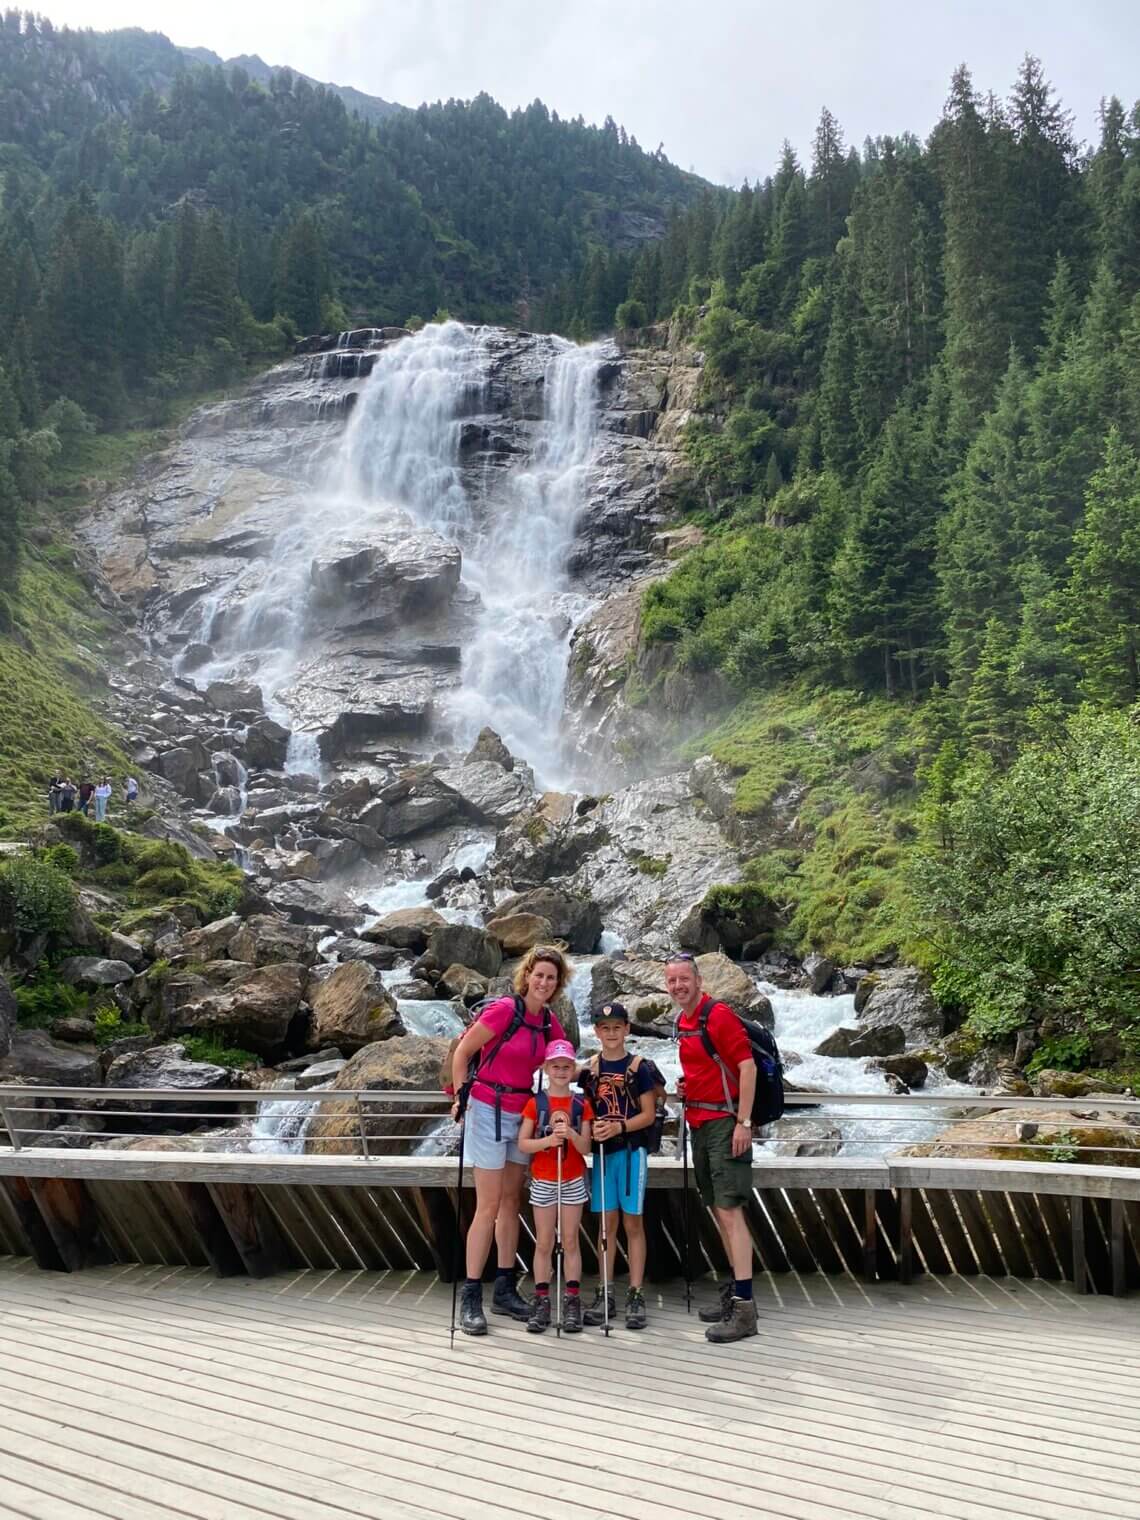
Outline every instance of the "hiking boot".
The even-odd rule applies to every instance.
[[[608,1296],[608,1318],[610,1323],[614,1322],[616,1314],[615,1298],[612,1290],[605,1296],[600,1285],[596,1290],[592,1305],[583,1313],[583,1324],[589,1327],[600,1327],[606,1323],[606,1299]]]
[[[572,1295],[566,1294],[563,1301],[563,1313],[562,1328],[565,1333],[580,1333],[583,1327],[583,1313],[580,1295],[576,1294]]]
[[[530,1311],[527,1324],[527,1331],[531,1333],[541,1333],[551,1325],[551,1301],[549,1295],[544,1294],[536,1296]]]
[[[630,1288],[627,1293],[625,1308],[625,1324],[627,1329],[638,1330],[645,1327],[647,1323],[647,1316],[645,1300],[641,1289]]]
[[[730,1279],[721,1285],[718,1291],[718,1301],[714,1304],[700,1309],[698,1317],[703,1322],[709,1324],[721,1323],[730,1317],[735,1284]]]
[[[729,1311],[721,1323],[710,1327],[706,1332],[706,1340],[715,1343],[728,1343],[744,1339],[758,1334],[757,1313],[754,1300],[745,1300],[733,1296],[730,1301]]]
[[[513,1282],[507,1283],[502,1280],[497,1280],[495,1285],[491,1310],[493,1314],[504,1315],[523,1322],[529,1320],[531,1313],[531,1306],[522,1298]]]
[[[461,1298],[460,1329],[466,1334],[476,1336],[486,1335],[488,1331],[487,1322],[483,1312],[481,1284],[464,1285]]]

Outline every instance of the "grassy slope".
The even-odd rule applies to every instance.
[[[144,455],[167,441],[165,429],[98,435],[83,441],[66,471],[61,470],[54,496],[36,509],[38,543],[29,544],[24,557],[16,629],[0,641],[0,836],[18,835],[46,816],[46,783],[56,766],[76,777],[105,770],[120,782],[129,764],[117,734],[92,708],[90,698],[101,679],[99,654],[115,631],[110,619],[89,594],[75,566],[70,539],[74,526],[95,496],[126,477]]]
[[[691,753],[710,752],[737,772],[736,809],[754,829],[759,842],[746,867],[746,879],[765,889],[786,911],[786,947],[802,953],[813,947],[843,961],[860,961],[905,947],[907,939],[904,867],[915,833],[916,790],[913,777],[918,747],[916,714],[910,706],[845,690],[794,686],[745,698],[726,720],[689,746]]]

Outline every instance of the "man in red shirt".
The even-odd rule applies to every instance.
[[[752,1129],[750,1120],[757,1072],[748,1038],[738,1017],[726,1004],[713,1001],[702,989],[699,969],[692,954],[678,954],[666,963],[666,986],[679,1011],[677,1030],[683,1078],[682,1098],[692,1141],[694,1172],[702,1203],[712,1209],[735,1279],[723,1287],[719,1305],[700,1314],[710,1325],[705,1338],[714,1343],[734,1342],[758,1333],[752,1281],[752,1242],[743,1208],[752,1198]],[[707,1011],[707,1033],[719,1060],[709,1054],[700,1032],[701,1016]]]

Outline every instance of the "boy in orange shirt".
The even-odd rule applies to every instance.
[[[582,1330],[582,1308],[580,1296],[581,1256],[579,1232],[582,1210],[589,1198],[585,1157],[590,1152],[593,1111],[587,1100],[571,1095],[570,1086],[579,1069],[573,1048],[567,1040],[549,1043],[544,1066],[548,1089],[526,1102],[516,1142],[521,1150],[531,1156],[531,1201],[535,1223],[534,1275],[537,1292],[527,1330],[539,1334],[551,1324],[550,1276],[556,1236],[556,1213],[561,1202],[560,1234],[567,1273],[566,1291],[562,1308],[562,1328],[572,1334]]]

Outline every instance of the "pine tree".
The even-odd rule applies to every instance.
[[[963,732],[972,746],[988,753],[1000,763],[1007,763],[1013,758],[1023,725],[1015,678],[1012,670],[1014,638],[1005,621],[994,616],[986,623],[980,647],[978,665],[973,675],[963,708]]]
[[[306,214],[296,220],[284,241],[276,284],[276,303],[278,311],[292,320],[301,333],[314,333],[320,331],[323,302],[331,290],[325,245],[313,216]],[[613,310],[609,306],[602,320]]]
[[[1040,362],[1043,369],[1056,368],[1062,361],[1070,338],[1080,324],[1081,306],[1075,286],[1069,261],[1061,254],[1057,254],[1053,275],[1048,291],[1044,324],[1044,340],[1040,349]]]
[[[1085,519],[1076,532],[1067,595],[1068,613],[1064,628],[1071,652],[1081,667],[1083,688],[1093,700],[1129,706],[1140,699],[1140,460],[1115,427],[1108,434],[1102,467],[1093,476],[1087,491]]]

